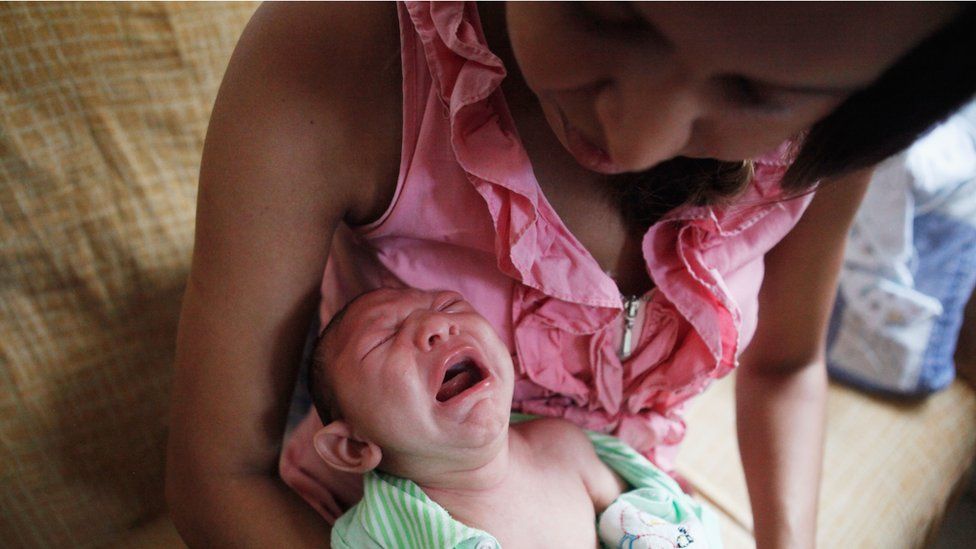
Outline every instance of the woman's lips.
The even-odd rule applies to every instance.
[[[600,173],[609,174],[621,173],[627,171],[612,160],[609,154],[586,138],[568,119],[563,111],[557,106],[567,143],[570,152],[583,167]]]

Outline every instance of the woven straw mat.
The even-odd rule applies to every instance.
[[[249,3],[0,3],[0,547],[83,547],[110,544],[118,533],[152,518],[163,510],[162,485],[168,398],[179,304],[190,259],[198,166],[209,113],[231,51],[256,4]]]

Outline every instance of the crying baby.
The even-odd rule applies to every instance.
[[[325,426],[313,438],[316,451],[333,469],[364,474],[364,498],[339,518],[332,531],[332,546],[354,548],[616,547],[720,547],[716,522],[710,512],[681,491],[676,482],[616,437],[585,431],[563,419],[511,416],[514,370],[510,353],[487,320],[456,292],[385,288],[360,295],[335,315],[318,339],[308,385]]]

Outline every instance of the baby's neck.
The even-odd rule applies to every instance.
[[[499,491],[524,462],[526,452],[524,439],[517,430],[509,429],[504,441],[493,455],[486,455],[483,459],[454,464],[444,468],[436,474],[425,478],[415,478],[414,481],[431,499],[447,508],[451,507],[450,503],[486,498]]]

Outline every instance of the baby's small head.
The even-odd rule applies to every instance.
[[[325,426],[314,438],[316,450],[333,468],[361,472],[377,467],[410,479],[451,462],[473,462],[495,451],[506,440],[514,377],[510,354],[489,323],[455,292],[432,292],[409,289],[381,289],[358,296],[333,317],[320,336],[315,349],[309,375],[309,390]]]

